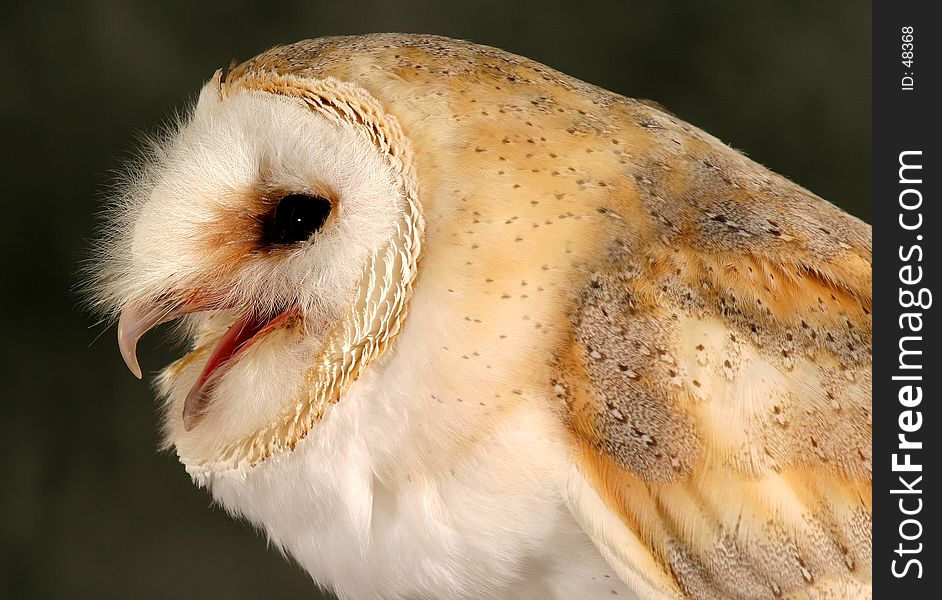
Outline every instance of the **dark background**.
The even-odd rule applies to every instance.
[[[313,596],[308,577],[245,525],[231,520],[194,486],[173,456],[158,453],[152,390],[129,375],[117,351],[113,328],[94,327],[73,287],[115,172],[130,155],[137,132],[155,129],[172,111],[194,97],[203,81],[232,58],[245,59],[273,45],[321,35],[387,31],[432,32],[503,47],[625,95],[649,98],[867,221],[870,217],[871,155],[871,106],[870,3],[857,0],[764,2],[644,1],[577,2],[476,0],[462,5],[435,1],[275,2],[165,0],[158,2],[101,1],[0,4],[0,54],[5,62],[0,87],[1,256],[5,261],[0,298],[0,392],[3,403],[0,434],[0,598],[231,598]],[[146,339],[140,354],[146,370],[168,363],[173,350],[157,336]]]

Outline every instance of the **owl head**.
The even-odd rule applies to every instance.
[[[151,151],[112,210],[110,231],[101,247],[96,287],[98,303],[117,315],[120,351],[133,374],[142,377],[135,350],[139,338],[159,324],[178,320],[190,342],[190,352],[159,374],[159,390],[165,401],[165,437],[189,465],[229,466],[260,461],[273,452],[292,447],[370,361],[381,354],[397,335],[408,308],[424,229],[409,148],[396,120],[362,87],[330,78],[305,78],[268,73],[227,78],[218,71],[202,90],[190,114]]]
[[[581,278],[616,241],[636,243],[652,230],[654,220],[635,204],[638,156],[657,162],[679,143],[661,132],[679,126],[671,117],[639,102],[619,97],[529,60],[495,49],[433,36],[377,35],[304,41],[268,51],[207,82],[187,116],[155,145],[115,204],[100,249],[95,281],[97,303],[117,319],[120,348],[131,371],[141,376],[134,351],[137,340],[158,324],[177,321],[191,349],[158,375],[167,442],[190,468],[214,470],[259,462],[294,447],[363,374],[375,375],[401,356],[405,334],[418,372],[396,362],[398,390],[426,400],[422,422],[449,428],[455,436],[474,436],[472,423],[490,418],[486,402],[463,403],[460,391],[472,379],[479,394],[505,410],[528,386],[538,390],[548,378],[545,365],[566,337],[570,308]],[[448,438],[428,434],[424,454]],[[454,401],[432,418],[443,393]]]

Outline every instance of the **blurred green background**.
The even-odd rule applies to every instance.
[[[867,221],[870,216],[871,126],[870,83],[870,3],[851,0],[822,2],[674,1],[553,2],[549,0],[441,2],[295,0],[286,2],[101,0],[90,2],[28,2],[0,4],[0,49],[6,61],[0,98],[3,255],[9,259],[2,278],[2,418],[0,422],[0,598],[188,598],[317,597],[307,577],[247,526],[231,520],[194,486],[173,456],[157,452],[154,403],[149,386],[134,379],[121,364],[113,331],[95,327],[72,289],[115,171],[130,154],[137,132],[152,130],[195,95],[203,81],[232,58],[245,59],[273,45],[309,37],[379,31],[432,32],[503,47],[625,95],[649,98]],[[173,348],[147,339],[140,354],[146,370],[169,362]]]

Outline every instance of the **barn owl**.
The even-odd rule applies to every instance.
[[[322,585],[343,598],[609,598],[672,599],[857,598],[870,596],[871,534],[871,228],[650,102],[628,99],[498,49],[433,36],[371,35],[310,40],[273,49],[208,80],[188,116],[151,151],[113,207],[94,281],[98,305],[118,319],[119,348],[132,372],[141,377],[135,349],[140,336],[161,323],[178,320],[190,350],[158,375],[165,439],[194,480],[231,514],[252,522]]]

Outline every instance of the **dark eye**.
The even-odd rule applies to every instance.
[[[276,208],[269,236],[273,243],[282,244],[291,244],[307,240],[322,227],[330,213],[332,206],[328,199],[318,196],[299,194],[291,194],[281,198]]]

